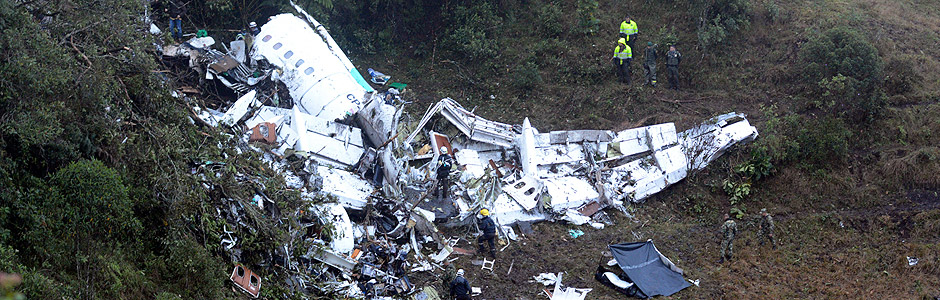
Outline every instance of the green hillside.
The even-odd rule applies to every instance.
[[[485,290],[485,298],[541,299],[540,285],[527,281],[539,273],[566,271],[564,284],[593,289],[588,299],[619,299],[623,296],[591,278],[608,244],[651,238],[690,278],[702,282],[671,297],[677,299],[927,298],[940,295],[940,47],[940,2],[927,0],[799,0],[529,1],[311,0],[299,2],[327,27],[360,71],[371,67],[408,84],[409,109],[419,113],[441,98],[450,97],[488,119],[518,124],[527,116],[539,129],[622,129],[673,121],[681,131],[723,112],[744,112],[761,134],[755,142],[730,152],[703,171],[640,204],[630,206],[634,220],[612,210],[617,224],[573,240],[565,233],[570,225],[543,222],[534,227],[539,236],[509,247],[501,262],[491,275],[468,267],[468,279]],[[31,299],[202,299],[241,298],[227,279],[233,265],[219,244],[224,222],[215,218],[216,208],[230,198],[248,198],[255,192],[243,182],[262,182],[281,211],[301,211],[276,222],[257,210],[248,221],[259,230],[245,234],[244,264],[265,263],[288,236],[287,228],[306,216],[297,192],[286,189],[274,170],[257,162],[257,154],[222,150],[237,142],[228,132],[194,122],[193,103],[171,96],[171,91],[198,80],[198,75],[164,64],[152,43],[171,41],[169,33],[153,38],[141,18],[150,7],[139,1],[40,1],[0,1],[0,272],[21,274],[24,282],[11,288],[0,284],[0,297],[22,293]],[[666,90],[665,61],[659,60],[659,87],[642,86],[642,49],[634,49],[633,85],[619,83],[610,62],[620,21],[630,13],[640,28],[638,45],[654,42],[663,58],[668,44],[676,43],[684,58],[680,67],[681,91]],[[250,21],[264,22],[268,15],[287,9],[286,1],[192,1],[185,24],[188,32],[197,27],[220,39],[230,39]],[[740,215],[735,261],[718,264],[720,216],[730,211]],[[778,249],[757,246],[757,211],[766,207],[777,221]],[[287,287],[276,266],[265,266],[264,298],[288,298]],[[907,257],[916,257],[920,263],[909,266]],[[207,95],[198,101],[220,101]]]

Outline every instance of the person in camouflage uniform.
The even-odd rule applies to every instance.
[[[454,265],[446,261],[445,264],[444,271],[441,278],[442,284],[441,291],[449,291],[451,282],[456,278],[456,269]]]
[[[718,263],[723,263],[726,259],[731,260],[733,253],[733,242],[734,238],[737,233],[737,226],[734,220],[726,213],[724,216],[725,221],[721,227],[723,239],[721,243],[721,248],[720,253],[721,257]]]
[[[767,212],[766,208],[761,209],[761,217],[759,225],[759,244],[763,246],[765,239],[769,239],[772,245],[773,249],[777,248],[776,242],[774,236],[774,225],[773,218]]]

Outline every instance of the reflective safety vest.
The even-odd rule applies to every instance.
[[[623,34],[627,35],[629,41],[629,35],[634,35],[638,33],[638,28],[636,23],[635,22],[631,20],[629,23],[625,21],[622,22],[620,26],[620,33]]]
[[[614,53],[614,57],[621,60],[628,59],[632,59],[632,49],[626,44],[626,40],[623,38],[618,39],[618,45],[615,49]],[[622,65],[622,60],[621,63]]]

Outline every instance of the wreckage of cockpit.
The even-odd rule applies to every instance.
[[[276,251],[288,259],[291,288],[298,292],[334,293],[347,297],[406,295],[417,291],[408,274],[438,269],[442,263],[469,252],[456,246],[461,237],[444,237],[436,226],[468,226],[481,208],[488,208],[498,225],[500,238],[508,242],[517,238],[513,224],[521,231],[531,222],[556,220],[602,227],[610,222],[603,210],[608,207],[622,208],[628,202],[640,202],[705,167],[732,146],[756,138],[757,132],[742,114],[730,113],[714,117],[691,129],[679,132],[673,122],[617,131],[600,129],[540,132],[525,118],[519,126],[485,119],[448,98],[430,105],[422,116],[406,116],[403,103],[371,88],[321,25],[295,5],[298,14],[274,15],[255,37],[231,42],[224,52],[213,49],[214,40],[199,37],[183,44],[163,47],[165,56],[188,56],[189,66],[240,95],[235,102],[220,108],[193,107],[200,122],[229,129],[241,140],[239,151],[257,151],[304,199],[329,198],[336,202],[314,205],[316,218],[307,218],[290,232],[292,243]],[[448,198],[436,197],[434,177],[441,146],[452,149],[455,164]],[[228,251],[239,250],[238,238],[228,231],[222,247]],[[309,232],[312,228],[332,228],[329,240]],[[323,263],[327,269],[308,267],[313,262]],[[286,168],[288,157],[297,169]],[[226,226],[240,226],[237,221],[227,221]]]

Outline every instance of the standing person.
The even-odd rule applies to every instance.
[[[667,71],[668,75],[669,87],[671,89],[679,90],[678,66],[682,58],[681,54],[676,49],[675,45],[670,45],[666,60]]]
[[[449,175],[452,167],[452,159],[448,152],[448,148],[441,146],[440,151],[441,153],[438,160],[438,165],[436,177],[438,185],[437,189],[440,193],[442,199],[447,199],[450,185]]]
[[[459,300],[467,300],[471,299],[470,295],[471,287],[468,280],[464,276],[465,271],[463,269],[459,269],[456,273],[456,277],[450,284],[450,297]]]
[[[638,28],[636,23],[632,19],[630,15],[627,15],[625,21],[622,22],[620,26],[620,36],[626,39],[627,44],[629,45],[631,49],[635,47],[635,43],[637,36],[638,32]]]
[[[181,40],[183,36],[181,24],[182,20],[182,14],[184,14],[184,8],[182,4],[175,0],[170,0],[169,5],[165,9],[168,13],[170,20],[170,31],[172,35],[177,41]]]
[[[631,47],[627,45],[625,38],[620,38],[614,52],[614,54],[611,59],[612,60],[617,74],[621,81],[629,85],[630,83],[630,64],[632,60],[632,52]]]
[[[495,248],[496,226],[495,222],[490,218],[488,209],[481,209],[479,213],[480,217],[480,221],[479,223],[482,234],[478,239],[479,251],[478,251],[481,255],[484,250],[484,241],[488,243],[491,257],[495,258]]]
[[[656,73],[656,63],[657,57],[656,46],[652,42],[648,42],[645,51],[645,59],[644,68],[646,80],[646,84],[652,85],[655,88],[657,80]]]
[[[721,227],[723,239],[721,243],[721,248],[720,253],[721,257],[718,263],[723,263],[726,259],[729,260],[733,257],[733,242],[734,238],[737,233],[737,228],[736,223],[727,213],[724,216],[725,221]]]
[[[763,245],[766,238],[772,243],[773,250],[777,248],[776,242],[774,236],[774,224],[772,216],[768,214],[766,208],[760,210],[761,215],[761,219],[759,225],[759,245]]]

